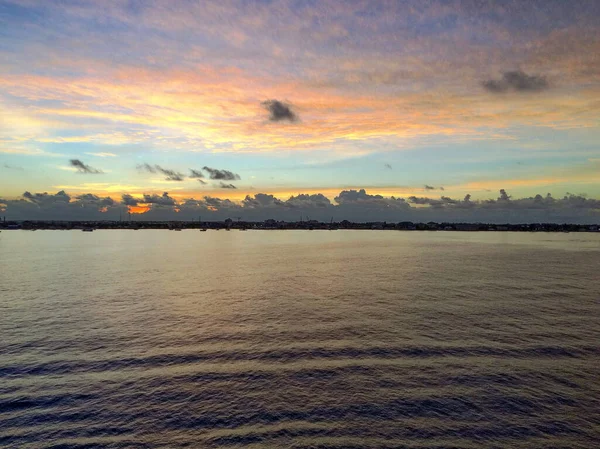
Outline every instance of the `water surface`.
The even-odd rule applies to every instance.
[[[600,440],[600,234],[553,234],[363,231],[140,231],[108,230],[85,233],[78,231],[3,231],[0,236],[0,447],[31,448],[179,448],[183,447],[404,448],[593,448]]]

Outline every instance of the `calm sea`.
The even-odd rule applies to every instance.
[[[79,231],[3,231],[0,235],[0,448],[217,448],[600,448],[600,234],[548,234],[362,231],[105,231],[86,233]]]

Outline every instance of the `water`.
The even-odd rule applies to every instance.
[[[316,231],[182,232],[109,230],[84,233],[77,231],[2,231],[0,237],[0,446],[14,448],[207,448],[220,447],[301,448],[593,448],[600,440],[600,235],[365,231]]]

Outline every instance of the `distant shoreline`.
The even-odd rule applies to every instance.
[[[160,221],[55,221],[47,220],[42,221],[24,220],[20,221],[6,221],[0,222],[0,230],[84,230],[88,231],[106,229],[129,230],[155,229],[172,230],[323,230],[386,230],[409,231],[446,231],[471,232],[600,232],[599,224],[546,223],[510,224],[480,223],[440,223],[432,222],[424,223],[402,222],[395,223],[381,222],[352,222],[346,221],[325,223],[316,221],[302,222],[286,222],[271,220],[258,222],[229,220],[208,222]]]

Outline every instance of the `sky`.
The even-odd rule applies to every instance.
[[[457,1],[364,1],[0,0],[0,214],[10,219],[112,219],[130,211],[139,219],[177,219],[242,217],[250,219],[314,217],[318,219],[474,221],[519,222],[523,221],[600,222],[600,4],[597,0]]]

